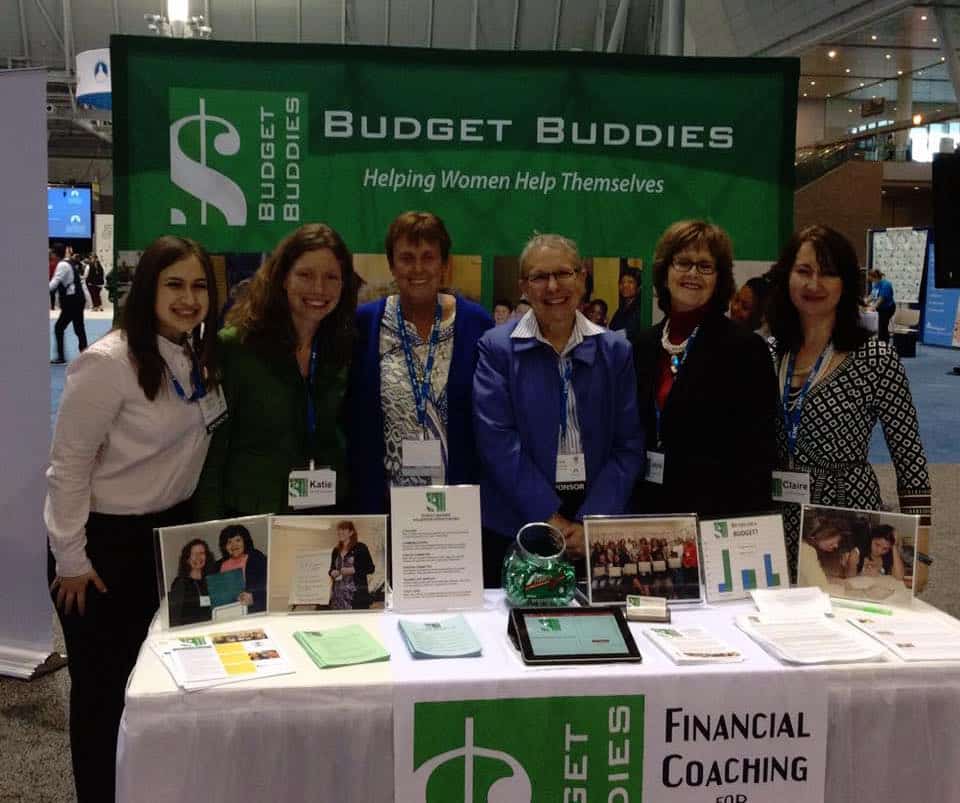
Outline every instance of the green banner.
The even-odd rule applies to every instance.
[[[300,223],[324,220],[339,231],[355,254],[379,254],[388,223],[401,211],[424,208],[442,216],[452,234],[455,254],[471,256],[470,270],[480,268],[483,300],[500,291],[495,280],[534,230],[560,232],[577,240],[585,257],[648,266],[657,237],[668,224],[680,218],[706,217],[730,231],[738,260],[772,260],[791,230],[798,61],[779,59],[687,59],[576,53],[469,52],[350,46],[253,44],[112,36],[116,248],[138,250],[162,233],[190,235],[216,253],[264,252]],[[616,282],[597,278],[609,297]]]
[[[414,765],[406,788],[397,788],[398,798],[413,803],[450,803],[454,801],[561,801],[579,803],[596,800],[641,801],[643,785],[644,696],[640,695],[558,697],[416,703],[414,707]]]

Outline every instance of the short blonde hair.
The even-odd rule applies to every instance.
[[[519,260],[520,274],[521,278],[526,278],[527,273],[526,264],[531,254],[535,251],[541,249],[547,249],[565,251],[572,257],[574,263],[573,267],[579,272],[582,267],[582,259],[575,241],[559,234],[533,232],[533,236],[526,243],[520,254]]]

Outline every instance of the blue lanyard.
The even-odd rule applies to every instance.
[[[821,367],[823,359],[828,349],[824,349],[820,354],[810,373],[801,388],[796,404],[791,408],[789,398],[795,366],[796,355],[791,353],[788,359],[787,372],[782,397],[783,412],[788,443],[788,452],[791,462],[795,453],[803,404]]]
[[[699,324],[693,330],[686,341],[682,354],[678,355],[670,355],[670,366],[671,372],[674,376],[674,383],[678,377],[680,369],[683,365],[688,357],[689,351],[699,331]],[[662,412],[656,399],[656,391],[654,397],[654,402],[656,422],[656,436],[658,449],[660,445],[661,422]]]
[[[307,411],[307,429],[310,436],[313,436],[316,432],[317,427],[316,416],[316,406],[314,396],[314,387],[316,375],[318,359],[317,338],[315,337],[312,343],[309,363],[308,374],[306,379]]]
[[[428,353],[423,372],[422,382],[418,383],[413,350],[405,324],[400,302],[398,297],[396,317],[398,332],[404,352],[409,378],[414,396],[419,426],[424,429],[426,420],[426,409],[430,391],[430,379],[432,372],[439,338],[442,309],[440,302],[436,303],[434,321],[429,340]]]
[[[206,391],[195,355],[191,351],[191,360],[192,364],[191,379],[193,386],[193,391],[189,397],[185,393],[184,389],[168,366],[173,386],[179,398],[189,403],[197,401],[206,395]]]
[[[572,377],[572,361],[560,357],[563,369],[561,381],[561,407],[560,412],[561,434],[562,439],[566,439],[569,395],[570,384]]]

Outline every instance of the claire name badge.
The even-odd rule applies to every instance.
[[[228,414],[226,401],[223,393],[222,388],[218,387],[214,390],[208,391],[198,400],[204,424],[208,433],[213,432],[214,429],[226,420]]]
[[[586,472],[584,454],[581,452],[572,454],[558,454],[556,465],[556,484],[586,483]]]
[[[290,472],[288,483],[288,503],[292,509],[329,506],[336,504],[336,471],[329,469],[317,469],[315,470],[295,470]]]
[[[648,450],[646,453],[646,463],[644,479],[649,482],[662,485],[664,481],[665,457],[665,453]]]
[[[811,487],[810,476],[807,472],[772,471],[772,497],[773,501],[801,504],[809,504]]]
[[[442,473],[442,460],[441,441],[437,439],[428,440],[404,439],[402,443],[402,466],[404,474],[411,475],[421,474],[439,477]]]

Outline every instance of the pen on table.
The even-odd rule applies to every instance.
[[[892,609],[871,605],[863,604],[841,600],[831,600],[833,606],[850,609],[870,613],[882,615],[893,615]]]

